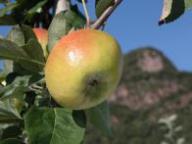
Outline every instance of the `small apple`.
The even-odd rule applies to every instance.
[[[72,32],[65,36],[60,39],[56,44],[48,57],[45,68],[45,78],[48,89],[54,100],[59,104],[67,108],[74,109],[84,109],[92,107],[97,105],[105,100],[113,92],[117,85],[121,75],[122,71],[122,55],[119,44],[113,37],[106,33],[98,30],[88,29],[83,29]]]
[[[44,56],[47,57],[48,55],[47,47],[48,39],[48,31],[46,29],[40,28],[33,28],[33,33],[34,31],[36,38],[37,36],[37,39],[41,46],[43,50]]]

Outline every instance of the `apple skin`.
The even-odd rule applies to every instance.
[[[72,32],[65,36],[60,39],[53,48],[47,60],[45,68],[45,79],[47,87],[51,95],[56,102],[62,106],[67,108],[79,110],[80,109],[86,109],[97,105],[105,100],[109,96],[110,96],[115,89],[118,83],[121,76],[123,63],[122,59],[122,55],[119,44],[113,37],[106,33],[98,30],[87,29],[83,29]]]
[[[48,31],[46,29],[40,28],[33,28],[33,31],[35,35],[37,38],[37,39],[41,46],[42,47],[44,56],[47,57],[48,55],[47,47],[48,39]]]

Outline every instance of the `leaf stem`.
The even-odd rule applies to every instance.
[[[83,7],[85,14],[86,20],[86,24],[89,29],[90,26],[90,19],[89,14],[87,9],[85,0],[82,0]]]
[[[97,20],[93,23],[91,27],[95,29],[99,29],[105,22],[113,12],[116,8],[123,0],[114,0],[114,4],[108,7]]]

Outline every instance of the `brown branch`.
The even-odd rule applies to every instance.
[[[114,4],[108,7],[98,19],[93,23],[91,27],[95,29],[99,29],[105,22],[113,12],[116,8],[123,0],[114,0]]]

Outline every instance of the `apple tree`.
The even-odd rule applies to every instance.
[[[0,143],[5,144],[83,144],[87,126],[89,123],[99,129],[101,133],[107,137],[112,137],[112,132],[110,128],[110,116],[108,103],[105,101],[95,106],[84,109],[75,109],[62,106],[53,99],[47,87],[44,69],[53,47],[61,38],[79,29],[99,29],[103,30],[106,21],[110,15],[111,15],[121,2],[130,2],[121,0],[97,0],[93,1],[83,0],[30,0],[0,0],[0,26],[7,25],[12,27],[6,38],[0,38],[0,59],[3,60],[4,66],[0,73]],[[192,7],[192,0],[164,0],[162,15],[159,21],[159,25],[171,22],[181,16],[184,12]],[[92,20],[89,16],[86,6],[88,2],[95,3],[96,20]],[[84,9],[83,13],[78,9],[81,4]],[[53,75],[57,80],[61,79],[61,76]],[[98,81],[93,81],[92,85],[96,85]],[[66,87],[70,82],[66,80],[65,83]],[[51,71],[56,71],[54,67]],[[68,77],[68,75],[63,75],[63,77]],[[100,77],[100,75],[96,75],[96,77]]]

